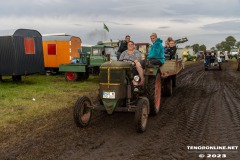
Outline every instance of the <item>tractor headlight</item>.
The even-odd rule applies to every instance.
[[[138,75],[135,75],[134,77],[134,81],[139,82],[140,78]]]

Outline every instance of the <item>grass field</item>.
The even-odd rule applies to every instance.
[[[66,107],[71,107],[76,101],[79,96],[87,93],[88,92],[93,92],[97,94],[98,84],[98,77],[91,76],[87,81],[70,83],[72,82],[66,82],[63,75],[48,76],[42,75],[33,75],[29,76],[22,76],[22,81],[18,83],[14,83],[10,77],[3,77],[4,82],[0,82],[0,133],[9,130],[14,129],[18,125],[27,121],[35,119],[56,110]]]

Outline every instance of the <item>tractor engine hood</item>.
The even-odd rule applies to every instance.
[[[132,69],[132,67],[131,63],[127,62],[119,61],[112,60],[107,62],[106,62],[101,65],[100,69],[108,69],[106,68],[115,69]]]
[[[108,114],[112,114],[112,113],[116,107],[119,101],[126,98],[127,89],[127,85],[128,83],[126,79],[126,77],[132,77],[132,68],[133,70],[132,64],[128,62],[116,61],[109,61],[104,63],[103,63],[100,68],[100,72],[99,79],[100,77],[99,89],[100,97]]]

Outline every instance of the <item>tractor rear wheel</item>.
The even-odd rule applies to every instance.
[[[91,102],[89,98],[85,96],[81,97],[80,97],[75,104],[73,113],[74,115],[74,120],[77,126],[80,127],[86,127],[89,123],[91,119],[92,113],[92,109],[90,108],[91,104]]]
[[[66,72],[65,75],[65,79],[70,82],[73,82],[78,80],[79,76],[79,74],[75,72]]]
[[[137,102],[137,104],[135,114],[135,123],[137,132],[143,133],[146,129],[147,122],[148,116],[148,111],[149,105],[147,100],[145,99],[139,99]]]
[[[146,88],[146,93],[149,100],[150,106],[150,114],[155,115],[159,112],[160,108],[161,98],[161,80],[160,73],[157,73],[156,77],[150,77],[148,78],[148,82]]]

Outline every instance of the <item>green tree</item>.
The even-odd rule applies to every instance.
[[[199,46],[199,50],[206,52],[206,46],[204,44]]]
[[[223,51],[227,51],[230,52],[231,48],[231,47],[228,42],[227,44],[227,41],[222,41],[221,43],[222,49]]]
[[[210,49],[215,51],[217,49],[214,47],[210,47],[212,48]]]
[[[199,44],[193,44],[192,46],[193,48],[193,50],[196,54],[199,50]]]
[[[236,43],[236,39],[232,36],[229,36],[225,39],[227,44],[228,45],[232,48],[235,44]]]
[[[223,41],[220,43],[216,44],[216,48],[219,50],[223,51],[227,51],[230,52],[231,48],[235,46],[239,46],[238,47],[240,46],[240,42],[237,42],[236,44],[236,39],[232,36],[227,36],[229,37],[225,38],[225,41]]]
[[[219,43],[214,46],[218,49],[216,50],[222,51],[223,49],[223,48],[221,44],[222,43]]]

